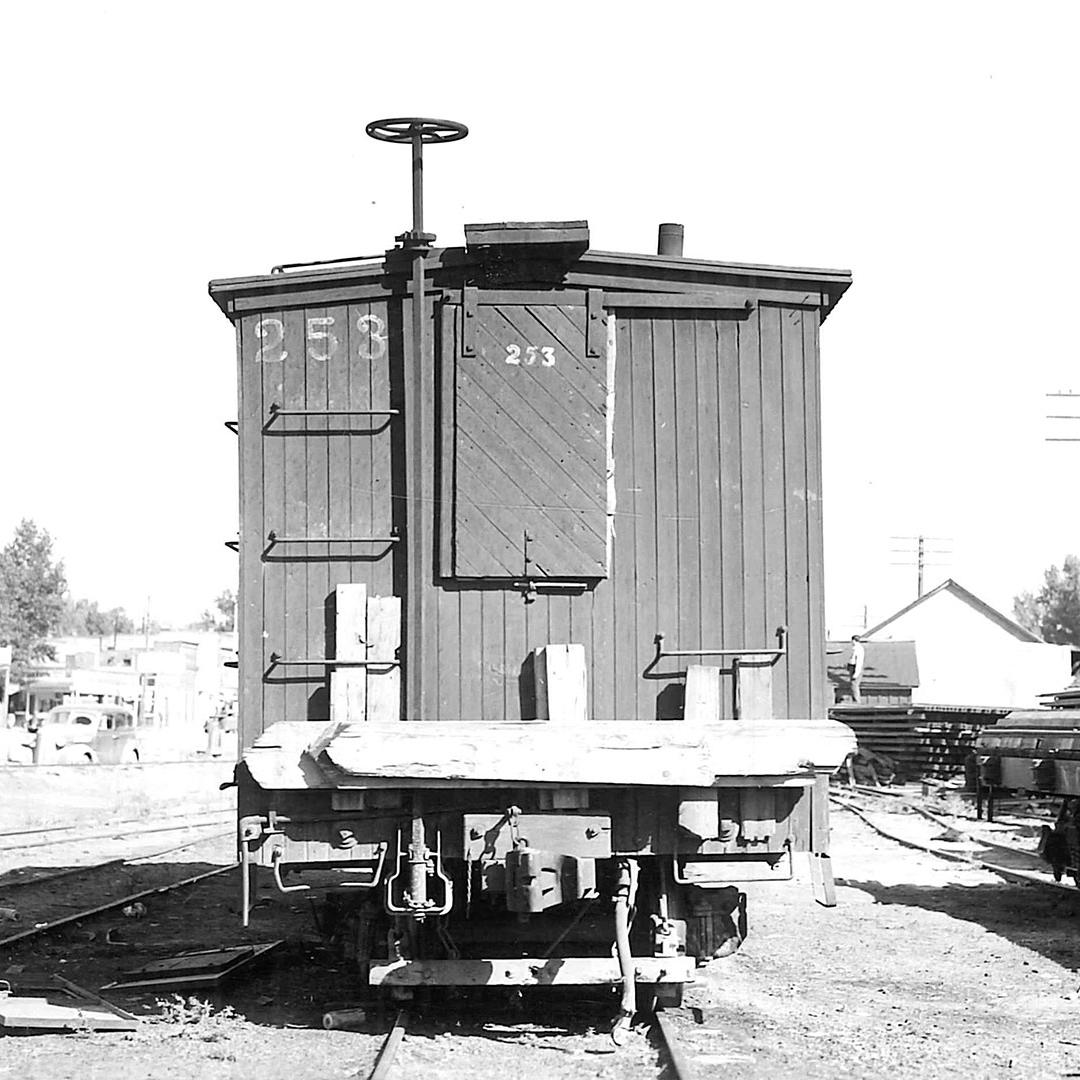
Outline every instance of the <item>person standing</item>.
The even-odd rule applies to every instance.
[[[853,703],[861,703],[861,681],[865,660],[865,647],[859,635],[853,635],[851,655],[847,666],[851,695]]]

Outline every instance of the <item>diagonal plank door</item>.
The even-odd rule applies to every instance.
[[[586,310],[582,306],[534,304],[480,305],[476,310],[475,356],[456,356],[455,413],[454,573],[459,577],[605,577],[607,573],[607,359],[586,356]]]

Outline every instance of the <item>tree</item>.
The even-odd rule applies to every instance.
[[[118,633],[135,633],[135,623],[122,607],[115,607],[102,612],[97,601],[82,599],[72,600],[69,596],[65,601],[65,607],[59,628],[63,634],[77,637],[94,636],[101,638]]]
[[[1044,585],[1037,593],[1025,592],[1014,598],[1014,616],[1020,624],[1038,634],[1047,642],[1080,647],[1080,556],[1067,555],[1061,569],[1054,565],[1044,572]]]
[[[16,528],[13,539],[0,553],[0,643],[12,646],[13,673],[17,679],[34,660],[55,659],[55,652],[44,639],[59,626],[63,612],[66,581],[62,562],[53,559],[53,542],[50,534],[28,519],[23,519]]]
[[[214,610],[205,610],[197,625],[200,629],[227,632],[235,630],[236,597],[232,589],[226,589],[214,600]]]

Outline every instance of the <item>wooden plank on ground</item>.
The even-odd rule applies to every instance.
[[[367,600],[367,620],[368,660],[396,661],[401,641],[401,598],[396,596],[369,596]],[[367,719],[371,721],[393,721],[401,719],[400,667],[396,664],[384,666],[368,666],[367,671]]]
[[[586,673],[584,645],[579,644],[550,644],[534,649],[534,670],[537,719],[570,724],[585,723],[587,719]]]

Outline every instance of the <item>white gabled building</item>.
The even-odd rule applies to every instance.
[[[975,596],[950,578],[861,635],[868,641],[915,641],[918,659],[919,685],[914,689],[912,704],[983,707],[1034,708],[1039,695],[1063,688],[1071,679],[1072,647],[1050,644]]]

